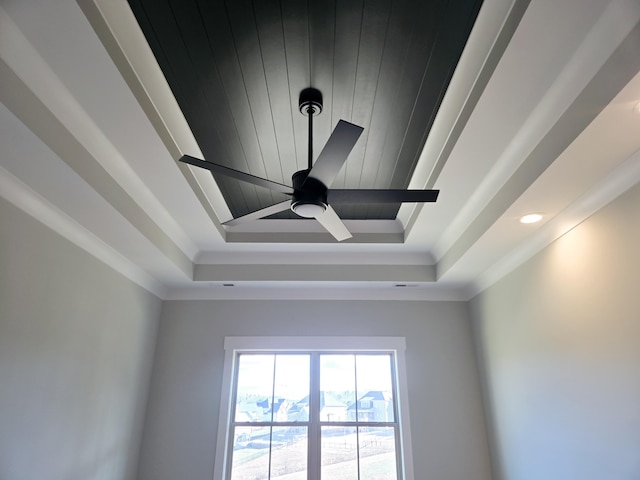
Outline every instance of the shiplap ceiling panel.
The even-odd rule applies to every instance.
[[[325,105],[322,114],[314,118],[313,158],[319,154],[340,118],[365,128],[332,187],[337,188],[406,188],[438,109],[480,7],[481,0],[431,1],[354,0],[329,1],[261,0],[208,1],[200,0],[130,0],[130,5],[204,155],[204,159],[281,183],[291,184],[291,174],[307,167],[308,121],[298,110],[298,94],[309,85],[322,91]],[[215,178],[235,218],[287,199],[283,195],[219,175]],[[334,208],[345,219],[394,219],[400,205],[343,205]],[[291,212],[283,212],[274,218],[296,218]]]

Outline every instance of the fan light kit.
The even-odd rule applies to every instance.
[[[223,224],[229,226],[266,217],[290,209],[300,217],[316,219],[338,242],[353,237],[330,204],[375,204],[413,202],[419,203],[436,201],[440,190],[416,190],[388,189],[384,190],[366,189],[330,189],[330,187],[362,133],[363,128],[343,120],[339,121],[317,159],[313,164],[313,117],[322,113],[323,101],[321,92],[314,88],[306,88],[299,95],[299,111],[308,118],[308,168],[294,173],[292,177],[292,187],[258,177],[215,163],[184,155],[179,161],[210,170],[213,173],[223,175],[289,195],[291,199],[262,209],[234,219]]]
[[[292,203],[291,210],[301,217],[308,218],[315,218],[317,217],[326,211],[327,205],[323,203],[305,203],[299,202],[297,203]]]

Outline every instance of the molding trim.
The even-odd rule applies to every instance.
[[[2,84],[1,96],[3,104],[48,147],[117,211],[187,276],[192,276],[192,263],[190,257],[140,205],[137,199],[128,192],[100,162],[96,155],[118,155],[116,150],[93,124],[81,107],[7,14],[0,7],[0,23],[3,27],[3,40],[0,51],[0,77]],[[195,254],[196,248],[182,231],[183,243],[190,244],[185,248]],[[128,176],[134,176],[133,172],[126,172]]]
[[[56,208],[3,168],[0,166],[0,195],[10,203],[51,229],[56,233],[84,250],[106,265],[138,285],[161,299],[165,299],[169,291],[167,287],[163,285],[123,256],[70,217]]]
[[[236,301],[259,300],[324,300],[331,301],[335,300],[364,301],[448,301],[455,302],[467,300],[467,292],[462,286],[435,284],[418,284],[397,288],[387,283],[361,282],[357,284],[349,283],[327,286],[321,282],[278,282],[269,287],[262,286],[258,287],[252,284],[238,283],[231,287],[226,287],[219,283],[208,283],[194,287],[178,287],[170,289],[164,300],[231,300]]]
[[[123,0],[78,0],[78,4],[150,121],[219,233],[224,238],[225,232],[220,222],[230,220],[232,216],[212,175],[202,169],[181,163],[177,160],[186,153],[203,159],[203,155],[182,113],[128,4]]]
[[[597,189],[592,191],[576,200],[568,207],[545,224],[533,235],[506,255],[489,270],[467,286],[463,300],[469,300],[494,284],[548,246],[629,190],[640,183],[640,152],[639,150],[602,181]]]
[[[462,55],[459,61],[417,164],[409,188],[434,188],[438,178],[469,119],[505,51],[531,0],[507,0],[503,1],[484,2]],[[406,226],[405,235],[409,236],[425,204],[406,204],[401,207],[397,218]]]
[[[327,265],[273,265],[232,265],[228,264],[208,265],[195,265],[194,272],[194,281],[198,282],[202,281],[223,283],[232,282],[260,282],[264,281],[273,282],[384,282],[388,284],[405,283],[430,283],[436,280],[435,266],[429,265],[343,265],[339,264]]]
[[[600,20],[560,76],[556,85],[552,87],[542,103],[546,105],[546,116],[536,111],[529,120],[534,123],[534,128],[524,128],[520,131],[546,132],[543,137],[508,179],[464,230],[438,259],[438,276],[440,277],[460,259],[497,220],[506,210],[557,158],[602,111],[621,90],[637,73],[640,68],[640,57],[632,53],[640,41],[640,24],[638,14],[628,19],[627,28],[622,28],[615,22],[623,11],[609,11]],[[553,105],[560,105],[559,98],[574,99],[558,118]],[[592,46],[600,41],[599,56],[592,55]],[[586,85],[576,95],[576,85]],[[551,124],[541,120],[543,116],[549,120],[557,119]],[[527,142],[514,140],[513,145]],[[482,204],[475,199],[476,204]]]

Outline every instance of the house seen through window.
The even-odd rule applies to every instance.
[[[316,350],[300,351],[284,350],[258,351],[234,351],[228,427],[225,433],[225,467],[221,478],[236,480],[286,479],[291,480],[398,480],[406,478],[402,452],[404,447],[399,416],[396,357],[394,351],[344,351]]]

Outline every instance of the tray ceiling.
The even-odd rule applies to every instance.
[[[221,298],[225,299],[284,298],[443,300],[468,299],[640,181],[640,6],[636,0],[484,0],[481,6],[472,2],[205,2],[128,2],[124,0],[7,0],[0,3],[0,195],[141,286],[165,299]],[[348,208],[341,212],[353,238],[339,244],[313,220],[262,219],[232,227],[221,224],[246,211],[278,200],[254,187],[231,183],[177,160],[184,154],[208,159],[283,183],[306,163],[306,123],[296,108],[299,90],[312,85],[324,92],[325,111],[317,118],[314,150],[318,153],[339,118],[361,124],[366,130],[339,177],[340,187],[440,189],[436,204],[385,209]],[[519,215],[543,212],[541,223],[520,225]]]

